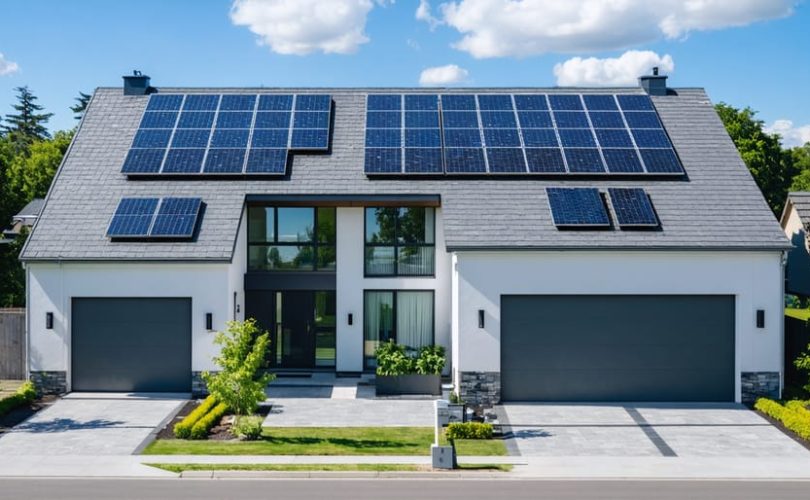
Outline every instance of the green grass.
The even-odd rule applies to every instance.
[[[183,464],[161,463],[146,463],[146,465],[176,473],[181,473],[187,471],[282,471],[286,472],[293,471],[353,471],[376,472],[411,471],[430,471],[430,467],[411,464]],[[458,470],[481,471],[497,471],[508,472],[512,470],[512,465],[506,464],[460,464]]]
[[[156,440],[143,451],[144,455],[410,455],[428,455],[433,441],[433,429],[428,427],[371,427],[345,428],[265,427],[260,441],[200,441],[169,439]],[[506,455],[506,447],[501,440],[465,441],[456,442],[458,455]]]
[[[455,440],[456,454],[460,456],[503,456],[507,455],[507,451],[504,442],[498,439],[492,439],[488,440]],[[442,438],[442,444],[447,444],[446,440]]]
[[[798,308],[785,308],[785,315],[799,320],[805,321],[810,320],[810,308],[796,309]]]

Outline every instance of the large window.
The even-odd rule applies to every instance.
[[[425,207],[392,208],[388,207],[368,207],[365,214],[365,276],[430,276],[434,275],[435,259],[435,228],[434,209]]]
[[[248,268],[253,271],[334,271],[336,266],[335,233],[335,207],[260,207],[254,206],[248,208]]]
[[[391,340],[414,349],[434,344],[434,291],[366,291],[364,297],[364,354],[366,368],[375,367],[375,352],[380,343]]]

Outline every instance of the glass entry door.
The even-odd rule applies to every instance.
[[[320,367],[335,367],[335,291],[279,291],[274,293],[273,302],[274,319],[272,332],[271,365],[277,368],[297,368],[302,369]]]

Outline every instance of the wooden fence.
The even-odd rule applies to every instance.
[[[25,309],[0,309],[0,379],[25,379],[25,322],[26,318]]]

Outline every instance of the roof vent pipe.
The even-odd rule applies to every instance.
[[[646,75],[639,77],[639,85],[650,95],[660,96],[667,95],[667,87],[666,83],[667,77],[666,75],[659,75],[659,67],[652,67],[652,75]]]
[[[127,75],[123,76],[123,91],[124,95],[146,95],[150,87],[150,77],[142,74],[139,70],[134,70],[132,75]]]

